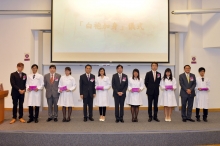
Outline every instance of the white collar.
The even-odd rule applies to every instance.
[[[90,76],[91,75],[86,73],[86,76]]]
[[[118,72],[119,77],[121,75],[122,77],[122,72],[120,75]]]

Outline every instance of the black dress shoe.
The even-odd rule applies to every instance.
[[[62,122],[66,122],[66,118],[63,118]]]
[[[119,120],[115,119],[117,120],[114,122],[119,123]]]
[[[48,117],[47,122],[49,122],[53,119],[51,118],[49,118]]]
[[[132,119],[132,122],[135,122],[135,119]]]
[[[138,122],[138,119],[136,117],[135,122]]]
[[[84,122],[87,122],[87,118],[84,118]]]
[[[59,120],[56,118],[54,118],[54,122],[57,122]]]
[[[159,122],[161,121],[157,118],[155,118],[153,119],[157,122]]]
[[[186,119],[182,119],[183,122],[187,122],[187,120]]]
[[[208,120],[207,119],[203,119],[204,122],[208,122]]]
[[[191,119],[187,119],[188,121],[195,122],[195,120]]]
[[[198,117],[197,120],[197,122],[200,122],[201,121]]]
[[[122,123],[124,123],[124,120],[122,119],[119,121]]]
[[[38,119],[36,117],[35,122],[36,123],[38,123]]]
[[[90,121],[94,121],[94,120],[91,116],[89,119]]]
[[[72,120],[69,118],[67,118],[66,122],[70,122]]]
[[[29,123],[30,123],[34,121],[33,119],[30,119],[26,122]]]
[[[148,122],[151,122],[152,120],[152,118],[150,118],[149,117]]]

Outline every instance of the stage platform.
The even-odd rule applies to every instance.
[[[180,146],[219,144],[220,142],[220,112],[210,112],[208,116],[208,122],[189,122],[183,123],[181,120],[180,112],[173,112],[172,122],[165,122],[164,120],[163,111],[159,111],[158,117],[162,122],[157,122],[153,121],[149,123],[146,110],[140,110],[139,115],[139,122],[135,123],[131,122],[131,116],[130,111],[127,110],[124,117],[125,123],[115,123],[114,111],[110,110],[107,111],[106,120],[105,122],[99,122],[99,115],[98,111],[94,111],[94,117],[95,121],[91,122],[92,121],[83,122],[82,111],[72,111],[72,120],[69,122],[62,123],[62,114],[59,110],[59,115],[58,122],[50,121],[52,122],[46,122],[47,116],[47,111],[40,112],[39,123],[21,123],[18,121],[13,124],[9,124],[11,117],[11,111],[5,111],[5,119],[4,123],[0,125],[0,146],[9,146],[14,145],[18,146],[35,145],[47,146],[51,145],[56,146],[74,145],[79,146],[132,146],[139,146],[156,145],[163,146],[182,145]],[[28,112],[24,112],[24,119],[28,120]],[[193,119],[195,119],[195,113],[193,113]]]

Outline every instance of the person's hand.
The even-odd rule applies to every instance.
[[[93,94],[93,98],[96,97],[96,94]]]
[[[142,90],[140,89],[137,91],[140,92]]]
[[[120,92],[118,92],[117,93],[120,97]]]
[[[31,91],[30,88],[26,89],[30,92]]]
[[[62,90],[59,90],[60,93],[62,93]]]
[[[23,91],[19,89],[19,93],[22,94],[24,94],[21,92]]]
[[[199,88],[197,89],[200,91],[203,89]]]
[[[68,90],[67,88],[66,92],[70,92],[69,88]]]
[[[191,90],[189,89],[188,88],[186,92],[189,94],[191,94]]]
[[[124,94],[121,92],[120,91],[119,96],[122,96]]]
[[[83,95],[80,95],[80,98],[83,99]]]
[[[38,88],[36,88],[35,91],[36,93],[38,90]]]

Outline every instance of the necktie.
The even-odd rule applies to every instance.
[[[35,77],[35,75],[33,75],[33,80]]]
[[[119,75],[119,78],[121,84],[121,75]]]
[[[54,81],[53,76],[53,73],[50,79],[50,80],[51,85]]]
[[[188,84],[190,80],[189,79],[189,74],[187,74],[187,78]]]
[[[154,82],[156,78],[156,74],[154,70],[153,72],[154,80]]]
[[[20,79],[22,77],[22,73],[19,73]]]
[[[202,82],[204,82],[204,78],[202,78]]]
[[[88,82],[90,78],[89,74],[88,73],[87,79],[88,77]]]

